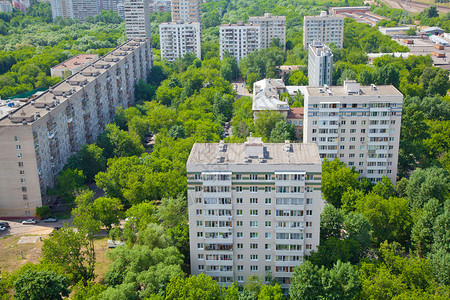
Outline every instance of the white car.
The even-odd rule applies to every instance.
[[[3,226],[0,226],[0,231],[5,231],[7,228]]]
[[[44,218],[43,222],[57,222],[57,218],[55,217],[56,218],[50,217],[45,219]]]
[[[22,220],[22,224],[26,225],[27,224],[36,224],[37,222],[37,220],[33,219],[28,219],[23,221]]]

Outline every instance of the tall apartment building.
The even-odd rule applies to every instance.
[[[0,12],[9,13],[13,11],[13,7],[11,2],[7,0],[1,0],[0,3]]]
[[[159,12],[163,12],[161,13],[167,12],[171,12],[171,1],[169,0],[151,0],[150,3],[150,13]]]
[[[124,2],[121,0],[99,0],[99,12],[105,10],[113,10],[111,11],[117,12],[117,7],[119,3]]]
[[[0,217],[19,217],[34,216],[36,207],[47,204],[45,197],[47,187],[54,186],[56,176],[66,163],[68,158],[81,149],[84,144],[93,142],[109,122],[113,121],[116,107],[120,106],[126,108],[133,104],[135,83],[141,78],[145,80],[152,64],[151,39],[136,39],[127,42],[72,76],[56,85],[31,101],[19,107],[0,119]]]
[[[327,11],[322,11],[319,16],[304,16],[303,33],[303,44],[306,51],[308,51],[308,47],[314,40],[318,40],[325,44],[334,43],[338,48],[342,48],[343,44],[344,17],[327,15]]]
[[[127,39],[139,38],[151,38],[150,16],[149,11],[149,0],[125,0],[124,5],[124,12],[126,27]]]
[[[51,0],[52,14],[53,18],[60,16],[64,18],[68,18],[77,19],[83,21],[90,16],[94,16],[98,15],[99,11],[98,1],[86,0]]]
[[[309,87],[318,87],[332,84],[333,57],[331,50],[327,46],[316,40],[315,40],[309,45],[308,70]]]
[[[188,185],[188,200],[191,264],[191,274],[196,275],[204,273],[223,285],[229,285],[235,282],[242,284],[250,275],[257,275],[268,280],[267,273],[271,273],[285,291],[288,288],[294,267],[301,264],[306,256],[319,245],[320,227],[320,216],[323,206],[321,195],[321,161],[315,144],[263,143],[261,139],[249,137],[245,143],[237,144],[194,144],[187,163]]]
[[[174,22],[170,23],[161,23],[159,26],[160,39],[161,59],[166,59],[171,62],[188,53],[192,53],[196,55],[197,58],[201,59],[201,28],[199,22],[195,22],[185,23],[181,22],[179,23]]]
[[[261,25],[245,24],[242,22],[238,22],[237,24],[233,24],[223,25],[220,26],[220,58],[223,59],[226,52],[228,52],[235,57],[237,61],[245,57],[250,53],[254,51],[262,49],[261,34]]]
[[[185,22],[201,22],[201,8],[200,6],[201,0],[171,0],[171,6],[172,22],[182,21]]]
[[[119,16],[120,17],[124,19],[125,17],[124,8],[124,4],[125,3],[121,2],[117,4],[117,12]]]
[[[305,100],[304,141],[308,143],[314,142],[318,144],[320,157],[331,159],[338,158],[350,167],[355,167],[358,172],[375,183],[381,180],[383,175],[387,176],[395,184],[396,180],[401,123],[403,96],[394,86],[361,86],[355,81],[345,81],[343,86],[335,86],[322,88],[312,87],[306,87]]]
[[[270,45],[274,39],[279,39],[280,45],[282,45],[285,51],[286,37],[286,16],[273,16],[269,13],[265,13],[264,16],[249,17],[249,23],[257,24],[261,24],[261,30],[262,48],[268,49]]]

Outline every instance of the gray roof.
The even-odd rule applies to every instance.
[[[287,102],[279,100],[278,90],[285,90],[286,87],[281,79],[264,79],[254,83],[254,89],[253,104],[252,109],[257,111],[264,110],[288,110],[289,106]]]

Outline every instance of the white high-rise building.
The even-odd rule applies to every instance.
[[[196,275],[203,273],[210,276],[222,285],[229,285],[235,282],[241,285],[250,275],[257,275],[266,280],[268,272],[280,283],[283,290],[288,288],[294,267],[301,264],[306,256],[319,246],[320,228],[320,216],[324,203],[321,198],[321,163],[316,144],[263,143],[261,138],[250,138],[244,143],[235,144],[231,143],[194,144],[187,162],[188,200],[191,262],[191,274]]]
[[[173,23],[161,23],[159,26],[160,39],[161,59],[166,59],[171,62],[188,53],[193,53],[201,60],[201,30],[199,22],[181,23],[171,22]]]
[[[305,50],[309,50],[308,49],[309,44],[313,42],[314,40],[318,40],[323,43],[326,44],[334,43],[337,48],[342,48],[343,44],[344,21],[344,17],[327,15],[327,11],[322,11],[319,16],[304,16],[303,33],[303,43]]]
[[[99,11],[107,10],[111,10],[117,12],[117,8],[118,4],[122,2],[121,0],[99,0]]]
[[[124,5],[124,11],[126,27],[127,39],[139,38],[151,38],[150,16],[149,11],[149,0],[125,0]]]
[[[201,22],[201,15],[200,0],[171,0],[171,6],[172,22],[182,21],[185,22]]]
[[[305,94],[304,139],[306,143],[317,143],[321,158],[333,159],[338,158],[350,167],[355,167],[360,174],[375,183],[381,180],[383,175],[387,176],[395,184],[396,180],[402,112],[403,95],[393,86],[361,86],[355,81],[345,81],[344,86],[308,87]]]
[[[125,17],[124,8],[124,4],[125,3],[121,2],[117,4],[117,12],[119,16],[120,17],[124,19]]]
[[[245,57],[250,53],[254,51],[262,49],[261,34],[261,24],[245,24],[242,22],[238,22],[237,24],[233,24],[223,25],[220,26],[220,58],[223,59],[226,52],[228,52],[235,57],[237,61]]]
[[[286,16],[273,16],[269,13],[265,13],[264,16],[249,17],[249,23],[257,24],[261,24],[261,32],[262,48],[268,49],[270,45],[274,39],[278,39],[280,44],[285,51],[286,37]]]
[[[125,43],[76,73],[52,87],[47,91],[25,103],[18,103],[12,109],[4,105],[0,106],[0,217],[34,217],[36,207],[51,204],[47,202],[46,192],[48,187],[54,187],[55,178],[67,162],[67,159],[81,149],[84,144],[94,142],[106,125],[114,120],[115,111],[118,106],[125,108],[133,104],[135,85],[139,79],[146,80],[152,65],[152,45],[150,39],[135,39]]]
[[[74,17],[73,7],[72,0],[51,0],[51,4],[52,14],[53,19],[59,16],[63,18],[69,18],[73,19]]]
[[[2,0],[1,2],[0,0],[0,12],[9,13],[13,11],[13,7],[11,2],[6,0]]]
[[[333,59],[333,55],[331,51],[327,46],[316,40],[309,45],[308,73],[309,85],[311,87],[317,87],[327,85],[331,85],[332,83]]]

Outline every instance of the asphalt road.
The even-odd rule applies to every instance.
[[[0,231],[0,238],[10,235],[43,235],[51,233],[54,227],[62,227],[64,223],[68,223],[71,225],[73,219],[68,219],[66,220],[59,220],[53,223],[45,223],[42,221],[40,221],[36,224],[31,224],[23,225],[21,219],[20,221],[0,220],[0,222],[8,222],[11,227],[4,231]]]

